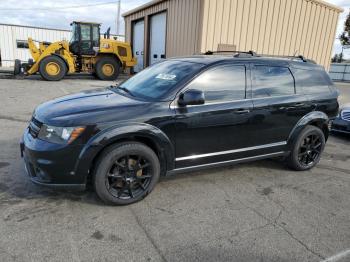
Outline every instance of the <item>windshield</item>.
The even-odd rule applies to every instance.
[[[174,88],[180,81],[192,75],[204,65],[196,63],[172,60],[168,60],[156,64],[142,71],[120,85],[119,88],[126,90],[130,94],[136,97],[151,99],[155,100],[161,98]]]

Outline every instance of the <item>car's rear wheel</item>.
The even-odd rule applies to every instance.
[[[307,170],[312,168],[319,162],[320,158],[325,146],[325,137],[323,131],[317,127],[313,126],[306,126],[304,130],[300,133],[293,146],[290,154],[287,160],[288,165],[293,169],[300,171]]]
[[[143,144],[135,142],[129,142],[114,145],[105,150],[102,154],[97,163],[93,178],[95,190],[98,196],[105,202],[109,204],[120,205],[130,204],[138,201],[142,199],[150,193],[159,179],[160,173],[160,165],[158,157],[152,149]]]

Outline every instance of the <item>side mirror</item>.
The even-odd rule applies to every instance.
[[[181,93],[178,100],[178,104],[181,106],[194,105],[200,105],[205,103],[205,97],[203,91],[195,89],[190,89],[182,93]]]

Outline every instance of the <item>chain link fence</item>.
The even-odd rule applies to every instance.
[[[337,81],[350,81],[350,64],[348,63],[332,63],[330,69],[329,74],[332,80]]]

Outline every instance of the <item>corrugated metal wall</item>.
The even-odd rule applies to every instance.
[[[331,6],[320,1],[302,0],[204,0],[203,19],[203,28],[201,40],[201,51],[216,50],[219,44],[228,44],[235,45],[237,49],[242,51],[251,50],[264,54],[285,55],[301,54],[329,68],[331,55],[340,9]]]
[[[201,26],[200,27],[201,15],[201,4],[202,0],[171,0],[169,1],[161,1],[161,2],[129,15],[125,16],[125,29],[126,41],[132,43],[132,21],[133,21],[143,18],[145,19],[145,46],[147,47],[148,43],[148,32],[149,16],[163,11],[167,11],[167,26],[166,49],[166,56],[169,57],[193,54],[199,51],[200,41],[199,35]],[[148,48],[145,48],[145,57],[147,60],[148,54]]]
[[[14,62],[12,61],[15,59],[19,59],[25,61],[31,58],[29,51],[29,49],[17,48],[16,40],[26,40],[31,36],[34,40],[43,41],[47,41],[52,42],[62,40],[64,39],[69,40],[70,38],[70,31],[52,29],[48,29],[29,27],[25,27],[14,25],[4,25],[0,24],[0,50],[1,54],[2,66],[8,67],[9,66],[13,66]]]
[[[164,1],[158,0],[139,10],[129,12],[125,15],[126,35],[126,40],[131,42],[132,34],[132,21],[145,17],[145,28],[148,28],[147,24],[148,16],[163,10],[168,10],[166,55],[169,57],[173,56],[190,55],[196,52],[216,51],[219,45],[224,46],[235,46],[237,50],[247,51],[252,50],[263,54],[288,55],[301,54],[329,68],[331,56],[336,30],[340,8],[326,3],[320,0],[170,0]],[[145,29],[145,52],[148,48],[148,33]]]

